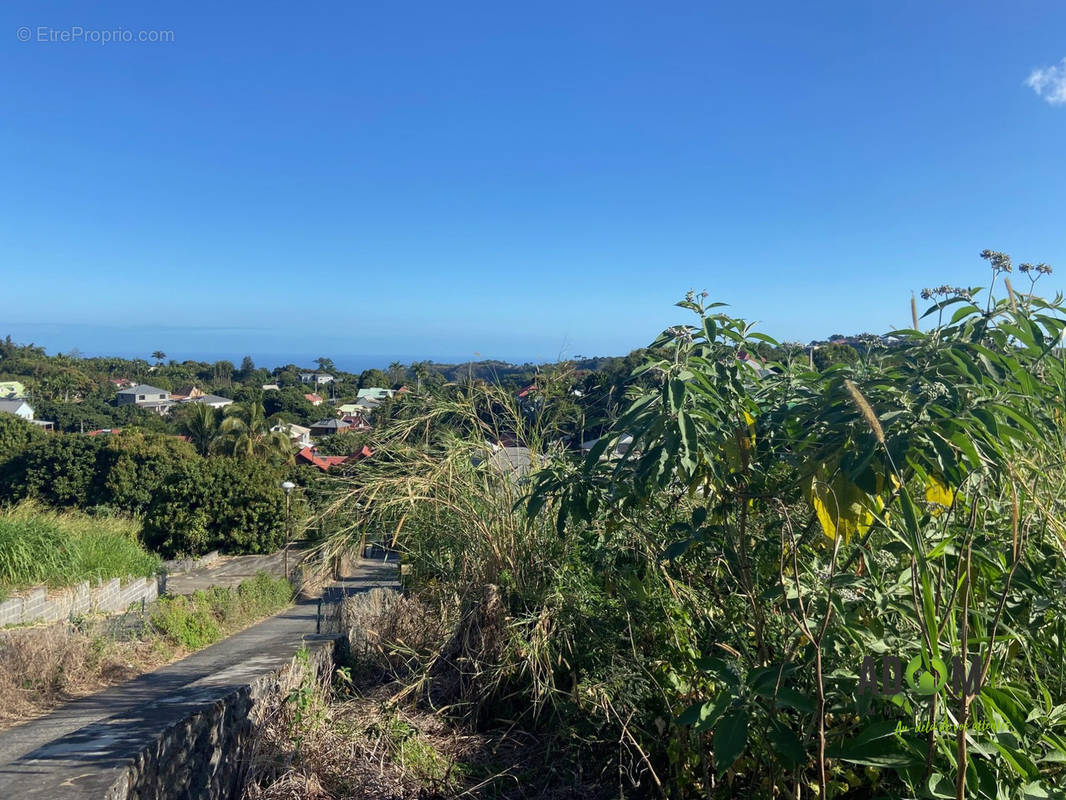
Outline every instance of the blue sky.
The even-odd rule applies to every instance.
[[[775,337],[801,340],[905,325],[911,289],[939,283],[982,284],[986,273],[976,253],[987,247],[1060,267],[1048,288],[1061,288],[1066,270],[1066,101],[1066,17],[1062,2],[636,3],[137,3],[8,1],[0,9],[0,331],[62,351],[145,353],[160,347],[174,357],[286,354],[528,359],[627,352],[685,316],[671,305],[688,289],[705,289]],[[85,31],[173,31],[170,43],[46,41],[78,26]]]

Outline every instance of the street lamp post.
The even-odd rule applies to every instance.
[[[285,525],[286,539],[284,551],[284,569],[285,579],[289,578],[288,552],[291,538],[290,515],[290,499],[291,493],[295,486],[293,482],[287,480],[281,483],[281,487],[285,494]]]

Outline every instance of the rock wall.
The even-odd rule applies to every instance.
[[[267,672],[236,686],[222,695],[169,708],[172,718],[159,732],[147,739],[142,750],[119,774],[104,796],[108,800],[230,800],[240,797],[251,767],[256,741],[256,729],[266,712],[279,703],[306,680],[328,680],[333,674],[339,640],[317,643],[308,650],[306,658],[296,657],[282,668]]]

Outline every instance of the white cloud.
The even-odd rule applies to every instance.
[[[1026,85],[1030,87],[1044,100],[1053,105],[1061,105],[1066,104],[1066,57],[1059,64],[1036,69],[1031,73],[1026,81]]]

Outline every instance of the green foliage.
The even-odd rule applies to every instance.
[[[167,557],[179,555],[199,555],[214,549],[230,552],[262,553],[274,551],[284,542],[284,497],[280,488],[281,472],[264,462],[213,457],[181,461],[154,493],[145,515],[143,537],[147,545]]]
[[[233,457],[261,459],[275,461],[290,461],[292,457],[292,446],[287,434],[270,429],[281,421],[275,417],[268,417],[262,402],[257,399],[244,404],[233,403],[224,409],[222,422],[219,427],[219,436],[212,442],[212,447],[219,452]]]
[[[12,414],[0,414],[0,470],[4,469],[3,465],[26,449],[32,444],[42,441],[45,435],[40,428],[25,420]]]
[[[165,597],[160,599],[151,617],[151,624],[158,632],[172,643],[188,650],[199,650],[219,640],[229,633],[257,619],[279,611],[292,601],[292,588],[287,580],[261,573],[243,582],[235,589],[220,587],[199,591],[190,596]]]
[[[19,454],[0,467],[0,496],[13,500],[33,499],[57,508],[73,507],[87,510],[102,506],[119,509],[128,514],[138,515],[144,512],[155,491],[178,465],[197,456],[188,444],[172,437],[131,432],[116,436],[39,436]]]
[[[977,291],[945,288],[927,313],[940,320],[931,332],[901,331],[901,345],[811,372],[802,361],[782,362],[758,379],[737,359],[761,335],[692,295],[679,305],[697,314],[696,324],[673,327],[652,345],[652,356],[636,375],[652,385],[634,386],[629,407],[578,469],[565,461],[539,473],[529,506],[532,514],[550,514],[566,537],[599,530],[652,557],[657,550],[669,576],[700,599],[687,607],[699,657],[671,660],[666,676],[677,720],[664,756],[676,782],[697,795],[714,789],[698,768],[708,764],[748,796],[769,796],[776,787],[813,788],[824,798],[841,794],[853,784],[847,764],[874,766],[879,789],[891,796],[943,793],[993,798],[1044,792],[1061,783],[1066,749],[1061,615],[1066,608],[1057,586],[1066,578],[1059,506],[1066,355],[1059,346],[1066,323],[1061,303],[1028,295],[974,302]],[[947,689],[933,701],[906,688],[899,697],[856,698],[859,665],[868,654],[889,652],[942,660],[979,658],[985,689]],[[1011,734],[940,735],[935,728],[941,721],[975,723],[1006,725]],[[932,730],[906,736],[879,720],[888,713],[912,728],[921,715],[932,716]],[[606,457],[624,434],[634,437],[624,458]]]
[[[161,565],[158,557],[145,551],[137,539],[138,525],[132,520],[121,518],[98,518],[75,512],[53,513],[31,503],[24,503],[15,508],[0,512],[0,592],[41,584],[68,586],[86,580],[97,582],[116,577],[152,576]]]
[[[475,380],[399,402],[374,433],[375,456],[350,478],[351,535],[395,540],[404,555],[408,586],[442,633],[392,642],[393,666],[435,701],[481,722],[544,724],[641,793],[658,791],[677,797],[978,797],[990,800],[1050,796],[1066,781],[1066,593],[1066,522],[1062,515],[1066,366],[1063,303],[1008,288],[1007,297],[948,287],[928,291],[932,329],[896,331],[892,346],[866,336],[860,349],[832,349],[817,370],[795,346],[783,347],[693,294],[680,303],[695,320],[663,332],[627,379],[586,380],[580,403],[564,388],[549,392],[550,370],[521,404]],[[888,653],[923,663],[979,660],[974,683],[946,681],[932,696],[907,683],[895,694],[857,694],[864,658]],[[531,447],[531,475],[506,478],[488,448],[501,439]],[[563,446],[559,432],[605,434],[583,459]],[[751,369],[743,354],[771,355],[768,371]],[[1005,256],[990,254],[997,280],[1010,268]],[[938,726],[960,722],[971,729],[962,736]]]

